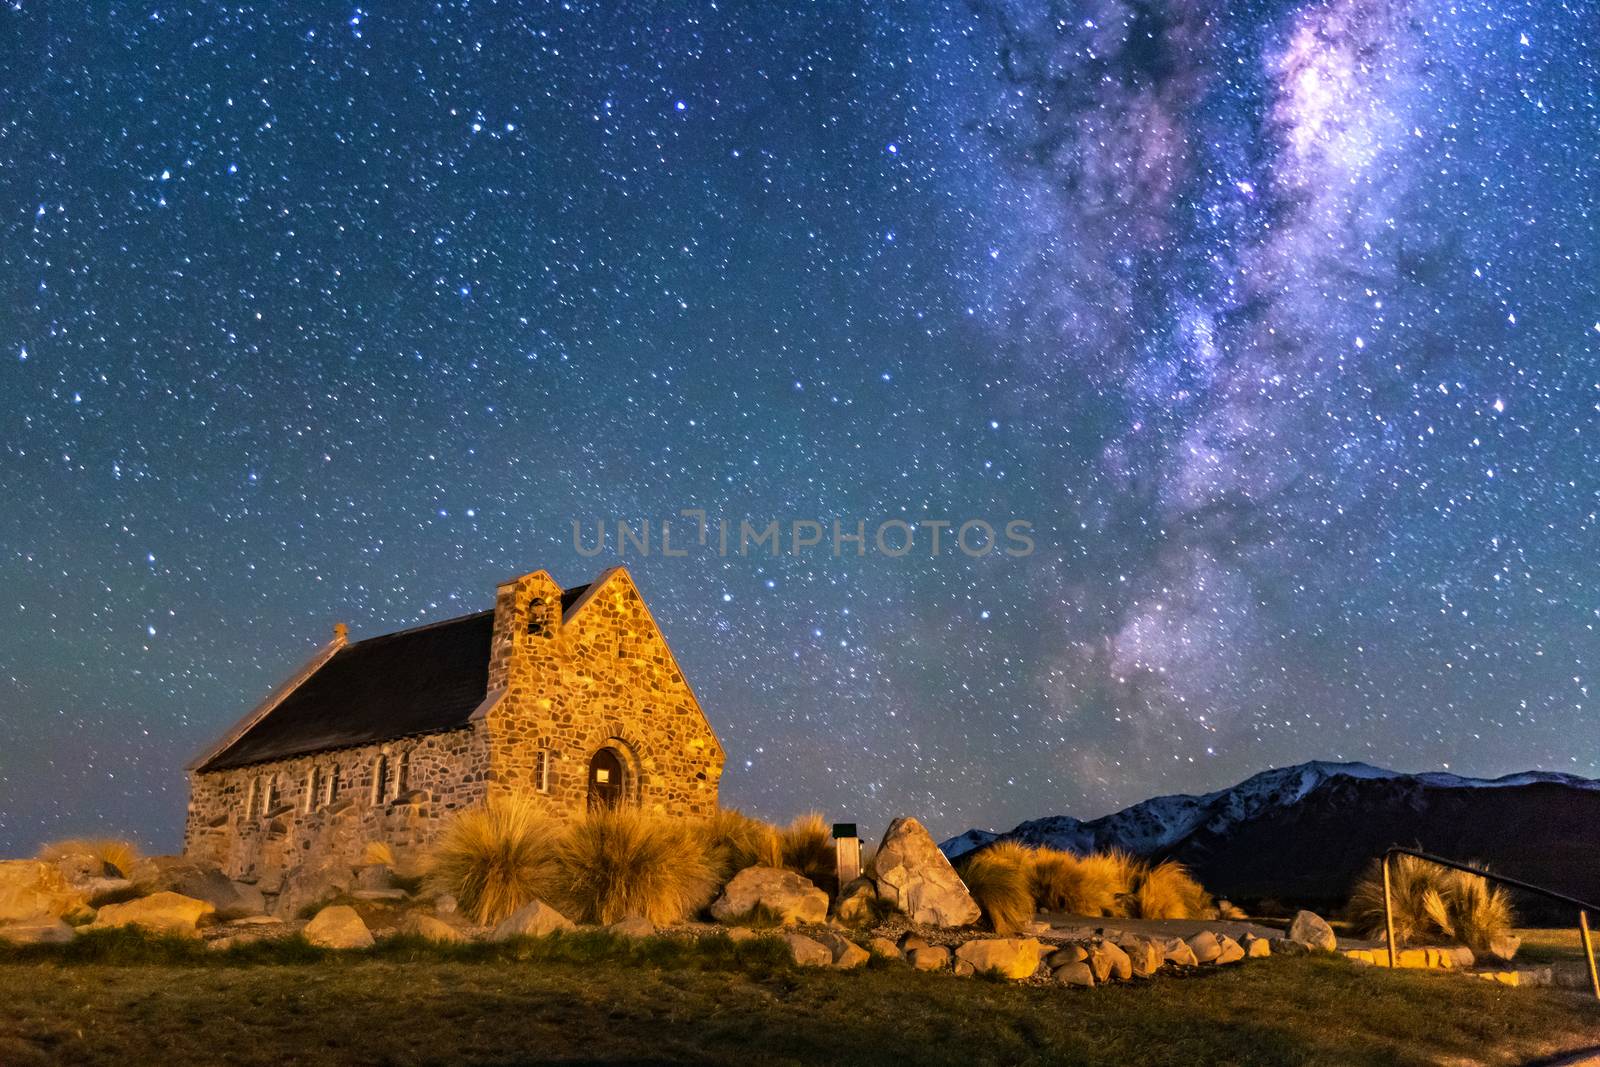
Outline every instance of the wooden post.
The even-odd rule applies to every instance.
[[[1600,972],[1597,972],[1597,967],[1589,924],[1586,910],[1580,910],[1579,914],[1581,939],[1593,990],[1597,999],[1600,1000]]]
[[[835,823],[832,831],[835,842],[837,879],[841,890],[852,881],[859,877],[861,872],[861,852],[860,843],[855,824]]]
[[[1392,910],[1392,899],[1390,869],[1390,855],[1386,853],[1382,860],[1382,867],[1387,947],[1390,969],[1398,968],[1398,954]]]

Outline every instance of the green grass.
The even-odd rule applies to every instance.
[[[85,938],[83,947],[8,952],[0,963],[0,1063],[10,1065],[170,1063],[513,1064],[557,1061],[749,1064],[1207,1064],[1404,1067],[1432,1063],[1515,1063],[1600,1042],[1600,1008],[1573,993],[1500,987],[1450,976],[1356,967],[1327,958],[1276,958],[1188,977],[1084,990],[966,980],[883,963],[850,973],[795,970],[774,941],[620,939],[599,932],[495,945],[438,946],[395,937],[366,952],[331,954],[295,942],[219,952],[154,938]]]

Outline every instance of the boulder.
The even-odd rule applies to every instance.
[[[1508,932],[1492,937],[1487,947],[1487,956],[1508,963],[1512,961],[1520,948],[1521,938]]]
[[[87,900],[81,892],[71,887],[55,865],[36,860],[0,860],[0,922],[29,923],[83,913],[87,908]]]
[[[560,931],[572,931],[576,925],[549,905],[539,900],[534,900],[509,916],[496,926],[490,936],[492,941],[505,941],[513,938],[526,936],[541,937]]]
[[[1239,940],[1247,958],[1262,958],[1271,956],[1271,947],[1268,939],[1256,935],[1252,933],[1247,933]]]
[[[215,908],[218,916],[224,919],[265,912],[266,908],[262,892],[254,885],[232,881],[214,864],[173,856],[156,856],[142,860],[134,867],[133,880],[142,893],[168,891],[208,902]]]
[[[1301,943],[1285,937],[1268,939],[1272,954],[1290,956],[1299,956],[1308,954],[1311,950]]]
[[[640,917],[629,917],[618,921],[607,927],[608,932],[621,936],[631,938],[644,938],[654,936],[656,932],[656,927],[650,920]]]
[[[352,868],[346,863],[326,856],[301,864],[287,871],[282,878],[275,907],[275,913],[284,918],[296,918],[304,911],[351,892],[354,880]]]
[[[864,877],[853,880],[841,889],[834,911],[835,916],[840,922],[850,925],[863,925],[869,923],[873,916],[872,904],[877,898],[877,893],[873,883],[870,879]]]
[[[197,925],[200,920],[214,915],[216,909],[208,902],[169,891],[161,891],[149,896],[118,904],[110,904],[99,909],[90,929],[101,929],[129,926],[138,926],[155,932],[188,935],[197,935]]]
[[[437,915],[455,915],[459,910],[459,903],[456,897],[450,894],[442,894],[434,900],[434,910]]]
[[[1232,938],[1225,935],[1219,935],[1217,940],[1221,951],[1213,962],[1218,965],[1224,965],[1238,962],[1244,959],[1246,955],[1245,950]]]
[[[1172,937],[1161,940],[1158,944],[1162,951],[1164,960],[1168,963],[1178,966],[1193,967],[1198,966],[1198,960],[1194,952],[1186,941],[1178,937]]]
[[[786,932],[780,935],[795,963],[801,966],[829,966],[833,961],[833,955],[827,947],[812,938],[793,932]]]
[[[1044,946],[1034,938],[994,938],[971,940],[959,946],[955,954],[958,960],[968,963],[978,972],[994,972],[1007,979],[1019,980],[1031,977],[1037,969]]]
[[[355,949],[371,947],[374,943],[374,938],[359,914],[351,907],[344,905],[337,905],[322,908],[302,931],[307,941],[316,946],[335,949]]]
[[[1064,964],[1054,969],[1052,975],[1055,982],[1065,985],[1085,987],[1093,987],[1096,983],[1093,971],[1086,962],[1079,961]]]
[[[1206,929],[1186,939],[1186,943],[1191,950],[1196,961],[1200,964],[1213,963],[1222,953],[1222,946],[1216,934]]]
[[[399,932],[423,938],[430,941],[444,943],[455,943],[467,940],[466,935],[460,930],[434,916],[420,912],[414,912],[406,917],[399,926]]]
[[[399,887],[393,870],[387,863],[373,863],[356,867],[353,871],[353,888],[361,890],[392,890]]]
[[[830,962],[838,969],[852,969],[865,965],[871,956],[868,952],[849,938],[834,930],[829,929],[813,935],[816,940],[830,950]]]
[[[919,948],[925,948],[929,946],[929,942],[920,936],[912,933],[908,933],[900,940],[899,947],[903,953],[907,953]]]
[[[23,923],[0,924],[0,942],[7,942],[16,945],[41,944],[60,944],[73,940],[75,933],[72,927],[57,918],[33,920]]]
[[[901,909],[914,922],[946,927],[971,925],[977,922],[981,913],[967,888],[925,828],[915,818],[901,817],[890,824],[876,855],[875,866],[879,896]]]
[[[1294,917],[1287,931],[1288,939],[1299,943],[1312,950],[1333,952],[1337,949],[1337,936],[1329,924],[1315,913],[1302,909]]]
[[[1102,941],[1090,944],[1087,948],[1088,955],[1087,962],[1097,982],[1104,982],[1113,978],[1120,981],[1130,981],[1133,974],[1131,961],[1126,952],[1113,942]]]
[[[713,917],[724,922],[735,921],[760,907],[773,914],[784,924],[826,922],[829,899],[827,893],[796,872],[768,867],[749,867],[736,874],[709,909]]]
[[[1164,953],[1154,942],[1141,938],[1127,937],[1117,943],[1129,957],[1132,974],[1137,977],[1150,977],[1159,971],[1165,963]]]
[[[907,958],[914,969],[927,971],[944,969],[948,966],[950,959],[949,949],[943,946],[925,946],[912,949],[907,952]]]
[[[1073,963],[1082,962],[1088,958],[1088,952],[1082,944],[1075,943],[1062,946],[1051,953],[1047,961],[1048,965],[1054,969]]]
[[[905,956],[895,942],[885,937],[875,936],[869,940],[867,947],[871,954],[878,955],[888,959],[901,960]]]

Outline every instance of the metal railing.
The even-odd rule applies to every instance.
[[[1481,877],[1514,889],[1535,894],[1558,903],[1569,905],[1577,910],[1580,938],[1595,998],[1600,1001],[1600,973],[1597,968],[1588,917],[1590,910],[1600,914],[1599,906],[1522,881],[1477,868],[1467,864],[1410,848],[1393,847],[1384,852],[1382,866],[1387,946],[1390,968],[1398,967],[1398,947],[1394,927],[1391,886],[1390,861],[1394,855],[1407,855],[1441,866]]]

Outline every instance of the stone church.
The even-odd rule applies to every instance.
[[[217,863],[230,877],[257,882],[268,892],[292,870],[310,865],[358,862],[369,843],[385,842],[403,863],[426,848],[452,813],[500,795],[525,796],[562,818],[602,805],[631,805],[671,815],[699,816],[715,810],[725,753],[627,570],[618,566],[583,586],[563,589],[543,570],[502,583],[491,610],[351,643],[342,624],[307,664],[191,763],[185,853]]]

